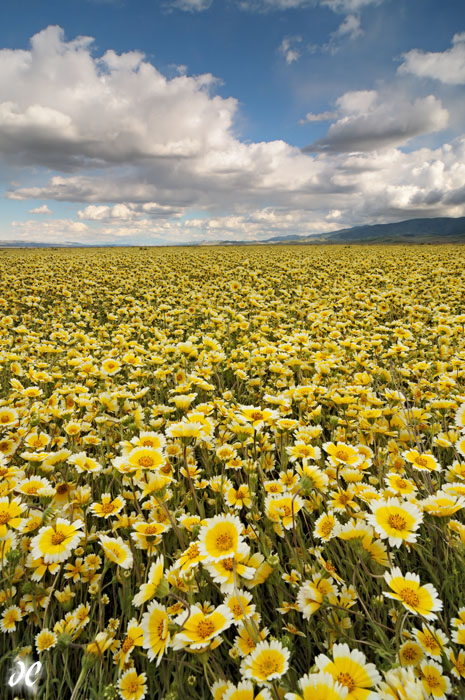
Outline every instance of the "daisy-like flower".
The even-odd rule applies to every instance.
[[[408,640],[403,643],[398,652],[398,657],[400,662],[402,666],[415,666],[419,664],[422,660],[424,656],[424,651],[421,645],[416,642],[412,640]]]
[[[382,592],[386,597],[401,601],[407,610],[420,615],[429,621],[437,617],[436,612],[442,609],[443,605],[438,596],[436,589],[430,584],[420,585],[420,579],[418,575],[413,573],[407,572],[404,576],[398,567],[394,567],[391,572],[386,572],[384,577],[392,592]]]
[[[125,499],[119,496],[113,499],[110,493],[103,493],[101,497],[101,503],[93,503],[90,508],[93,514],[99,517],[108,518],[111,516],[116,515],[122,510],[125,504]]]
[[[389,489],[395,492],[396,495],[402,495],[407,496],[413,494],[417,489],[415,483],[404,477],[400,475],[395,472],[389,472],[386,478],[385,477],[385,482]]]
[[[364,455],[361,455],[357,449],[342,442],[338,442],[335,444],[331,442],[327,442],[322,445],[328,455],[330,464],[336,467],[340,465],[355,467],[361,464],[365,459]]]
[[[213,517],[207,520],[205,525],[200,529],[198,541],[200,554],[204,556],[206,562],[218,562],[225,558],[229,558],[240,552],[245,555],[249,552],[247,546],[243,540],[242,533],[243,527],[240,519],[236,516],[228,514],[224,514]]]
[[[299,681],[301,689],[301,693],[297,694],[292,692],[288,693],[284,696],[285,700],[343,700],[347,697],[348,689],[337,682],[331,674],[321,672],[317,673],[304,675]]]
[[[288,649],[282,645],[279,641],[275,640],[269,642],[265,640],[261,642],[257,645],[252,653],[245,657],[241,665],[241,672],[244,677],[252,680],[261,685],[282,677],[288,670],[290,653]]]
[[[245,618],[252,616],[255,612],[255,605],[251,603],[252,599],[252,595],[246,591],[239,589],[237,591],[227,597],[224,602],[225,604],[230,610],[234,617],[235,624],[241,621]]]
[[[311,459],[317,461],[319,461],[321,457],[321,452],[320,448],[306,443],[303,441],[298,441],[293,445],[286,447],[286,451],[289,456],[289,461],[292,462],[302,459],[306,460]]]
[[[233,557],[229,557],[218,562],[203,564],[212,577],[215,582],[220,584],[221,593],[232,593],[236,582],[241,578],[250,581],[255,576],[255,571],[253,567],[247,566],[245,562],[249,551],[247,546],[246,554],[238,552]]]
[[[235,641],[235,647],[240,656],[245,657],[252,653],[255,649],[258,643],[265,640],[269,633],[269,631],[266,627],[260,630],[258,626],[259,616],[256,612],[250,619],[244,619],[242,623],[238,626],[238,634]]]
[[[328,579],[323,577],[319,574],[314,574],[312,581],[305,581],[299,589],[297,595],[297,605],[300,612],[302,612],[304,619],[308,619],[320,608],[323,603],[325,596],[329,597],[333,596],[333,602],[337,602],[335,597],[336,589],[333,583]]]
[[[190,544],[190,545],[176,561],[174,565],[174,569],[180,569],[180,572],[185,573],[187,572],[205,559],[206,557],[200,553],[199,545],[196,541]]]
[[[60,562],[64,561],[71,556],[72,552],[78,545],[84,534],[82,530],[84,525],[83,521],[78,519],[73,522],[63,518],[57,518],[55,524],[43,526],[35,537],[31,540],[31,550],[32,558],[36,560],[42,557],[45,564]]]
[[[190,610],[190,614],[187,620],[185,612],[181,613],[174,621],[177,625],[182,625],[181,631],[177,632],[172,643],[172,647],[176,650],[188,647],[193,650],[202,649],[206,648],[214,638],[230,627],[234,621],[234,617],[229,608],[225,605],[220,605],[211,613],[206,615],[202,609],[198,606],[191,606]]]
[[[229,506],[239,510],[244,507],[250,508],[252,504],[249,487],[245,483],[236,489],[233,485],[225,491],[224,497]]]
[[[145,602],[153,598],[163,578],[164,570],[164,558],[161,554],[151,566],[148,573],[148,578],[147,582],[141,585],[138,593],[134,597],[132,601],[134,606],[139,607]]]
[[[21,609],[17,606],[13,605],[4,609],[1,615],[0,620],[0,630],[3,632],[10,633],[16,630],[16,624],[21,620],[22,616]]]
[[[455,416],[455,424],[458,429],[463,432],[465,431],[465,403],[462,403],[457,410]]]
[[[114,375],[121,370],[121,364],[117,359],[110,357],[104,360],[101,367],[102,371],[105,375],[110,376]]]
[[[269,424],[276,420],[279,416],[278,411],[271,409],[262,409],[251,406],[241,406],[241,411],[238,417],[243,420],[251,424],[256,431],[261,430],[265,424]]]
[[[332,512],[327,512],[329,513],[324,513],[316,520],[313,532],[314,536],[321,540],[325,542],[329,541],[331,538],[335,536],[335,528],[338,522]]]
[[[155,470],[161,467],[165,462],[165,458],[160,450],[149,447],[135,447],[127,456],[127,461],[130,466],[138,470]]]
[[[131,533],[131,537],[134,541],[137,548],[146,550],[150,555],[154,552],[157,544],[161,541],[160,535],[167,530],[169,525],[157,522],[147,522],[137,520],[132,525],[134,532]]]
[[[37,651],[40,653],[49,649],[53,648],[56,644],[58,639],[56,634],[47,628],[43,628],[35,637],[35,643]]]
[[[388,670],[385,675],[385,681],[381,682],[377,688],[381,700],[424,700],[424,696],[421,681],[417,679],[412,668],[407,669],[401,668]]]
[[[447,636],[442,631],[423,624],[421,630],[415,629],[414,634],[415,638],[424,650],[427,655],[431,657],[438,657],[440,658],[448,642]]]
[[[395,498],[375,501],[370,504],[372,514],[366,516],[367,521],[373,526],[375,530],[382,539],[388,539],[390,545],[396,547],[400,547],[404,542],[411,543],[416,541],[417,537],[415,533],[423,519],[423,515],[419,508],[411,503],[402,501]]]
[[[165,607],[157,601],[152,601],[149,605],[145,614],[143,615],[140,627],[143,631],[143,648],[147,650],[147,655],[150,660],[157,659],[157,667],[171,639],[171,637],[168,626],[169,624],[169,618]]]
[[[416,470],[429,472],[436,471],[442,471],[438,461],[432,454],[426,453],[419,453],[416,449],[412,449],[403,452],[403,456]]]
[[[112,538],[106,535],[100,534],[99,537],[100,542],[106,556],[109,560],[125,569],[131,568],[133,564],[133,556],[129,546],[125,543],[121,537],[116,538]]]
[[[452,689],[450,680],[443,672],[442,666],[438,663],[432,660],[425,661],[420,665],[421,675],[421,680],[425,693],[427,694],[436,700],[446,700],[446,695],[450,694]]]
[[[147,689],[146,682],[146,674],[144,673],[138,674],[136,670],[130,669],[124,673],[119,680],[118,685],[119,693],[121,700],[143,700],[145,697]]]
[[[381,677],[373,663],[367,663],[366,658],[364,653],[356,649],[350,650],[347,644],[334,644],[332,650],[333,660],[323,654],[318,655],[315,660],[316,665],[320,671],[328,673],[341,685],[348,690],[347,700],[377,700],[375,693],[369,690],[375,685],[381,681]]]
[[[295,522],[297,513],[300,511],[304,504],[303,500],[300,496],[282,495],[270,495],[265,498],[265,511],[266,515],[272,522],[277,524],[278,528],[291,529]],[[279,529],[277,534],[280,534]]]
[[[0,428],[6,429],[7,428],[11,428],[17,424],[19,420],[19,416],[18,411],[14,409],[9,407],[2,407],[0,410]]]
[[[0,538],[2,538],[6,535],[8,528],[12,528],[16,529],[20,527],[23,520],[21,514],[26,506],[19,498],[14,498],[10,501],[8,497],[0,498]]]
[[[450,661],[452,664],[451,673],[457,678],[465,678],[465,650],[460,650],[456,655],[451,649],[447,653]]]
[[[266,688],[263,689],[255,696],[253,683],[249,681],[242,681],[236,686],[229,684],[221,698],[221,700],[272,700],[272,696]]]
[[[115,661],[118,661],[120,669],[123,668],[133,650],[137,646],[142,646],[144,638],[144,631],[138,624],[136,618],[132,618],[128,623],[126,635],[121,647],[115,655]]]
[[[425,499],[421,503],[421,505],[426,512],[436,517],[447,517],[452,515],[465,507],[465,496],[459,496],[451,495],[442,490],[439,490],[433,495]]]
[[[102,469],[102,465],[92,458],[87,456],[85,452],[79,452],[72,455],[68,457],[68,463],[72,464],[75,468],[78,473],[99,473]]]

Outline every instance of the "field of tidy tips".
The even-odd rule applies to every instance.
[[[44,700],[177,700],[439,700],[465,697],[465,282],[463,247],[297,247],[5,250],[0,253],[0,678],[3,695]],[[8,688],[7,678],[17,662],[40,663],[41,674],[32,687]]]

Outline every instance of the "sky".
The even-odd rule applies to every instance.
[[[383,223],[420,217],[465,216],[465,2],[458,0],[44,0],[5,0],[0,7],[0,240],[151,245],[228,240],[264,240],[270,237],[322,233],[363,224]]]

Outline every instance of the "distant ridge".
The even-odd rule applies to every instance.
[[[179,243],[173,245],[180,246],[196,246],[270,245],[303,244],[393,244],[397,243],[414,244],[465,243],[465,217],[454,218],[448,217],[418,218],[392,223],[357,226],[326,233],[307,235],[287,234],[258,241],[242,240],[223,240]],[[148,243],[98,244],[90,244],[75,242],[54,243],[14,240],[9,241],[0,241],[0,248],[25,248],[132,247],[151,247]],[[155,247],[162,247],[158,243]]]

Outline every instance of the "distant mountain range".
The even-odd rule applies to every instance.
[[[419,244],[458,243],[465,244],[465,217],[455,218],[440,217],[442,218],[419,218],[393,223],[358,226],[327,233],[316,234],[305,236],[289,234],[258,241],[236,240],[228,240],[206,241],[181,244],[183,246],[255,245],[316,244]],[[51,243],[14,240],[12,241],[0,241],[0,248],[39,248],[92,247],[92,244],[84,244],[77,242]],[[123,244],[124,247],[149,247],[145,244]],[[108,244],[100,247],[122,247],[122,244]]]

